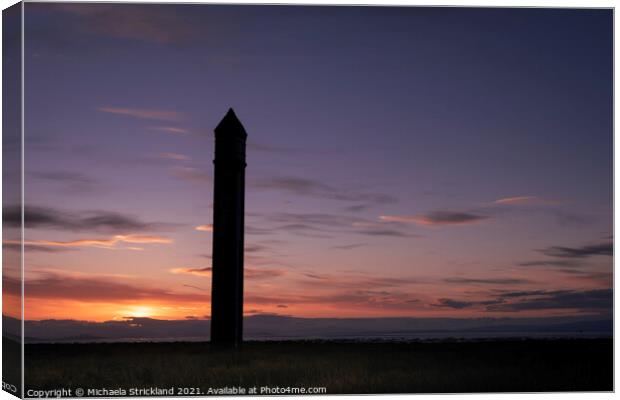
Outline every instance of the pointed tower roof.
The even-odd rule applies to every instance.
[[[244,139],[247,138],[247,134],[243,126],[237,117],[233,109],[231,107],[224,117],[217,126],[214,131],[215,131],[216,136],[224,135],[222,136],[236,136]]]

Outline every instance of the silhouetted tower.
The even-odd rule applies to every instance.
[[[213,225],[211,332],[211,343],[220,345],[237,346],[242,342],[244,261],[244,208],[245,186],[245,153],[247,133],[231,108],[215,129],[214,190]]]

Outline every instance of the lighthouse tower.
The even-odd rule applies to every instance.
[[[244,223],[245,169],[246,165],[245,154],[247,133],[231,108],[215,129],[214,190],[213,221],[212,282],[211,315],[211,344],[238,347],[242,341],[243,307],[244,251]]]

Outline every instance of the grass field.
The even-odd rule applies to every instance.
[[[208,343],[26,344],[26,389],[87,388],[184,387],[199,388],[201,393],[207,393],[208,389],[228,386],[255,387],[325,387],[328,394],[343,393],[503,392],[522,391],[613,391],[613,355],[611,339],[567,340],[524,340],[516,341],[405,343],[307,342],[247,342],[240,351],[211,349]]]
[[[14,394],[21,393],[21,365],[22,361],[21,354],[21,345],[17,342],[3,336],[2,343],[3,343],[2,350],[2,373],[3,389],[8,392]]]

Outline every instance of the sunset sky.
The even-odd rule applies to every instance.
[[[210,317],[213,129],[231,106],[248,131],[246,213],[245,314],[272,313],[303,317],[438,316],[471,317],[611,314],[612,305],[612,10],[399,8],[25,3],[25,77],[26,319],[72,319],[98,321],[136,317],[171,319]],[[4,204],[5,219],[19,223],[18,204]],[[18,277],[5,275],[5,291],[18,294]],[[18,249],[18,243],[5,236],[5,247]]]

